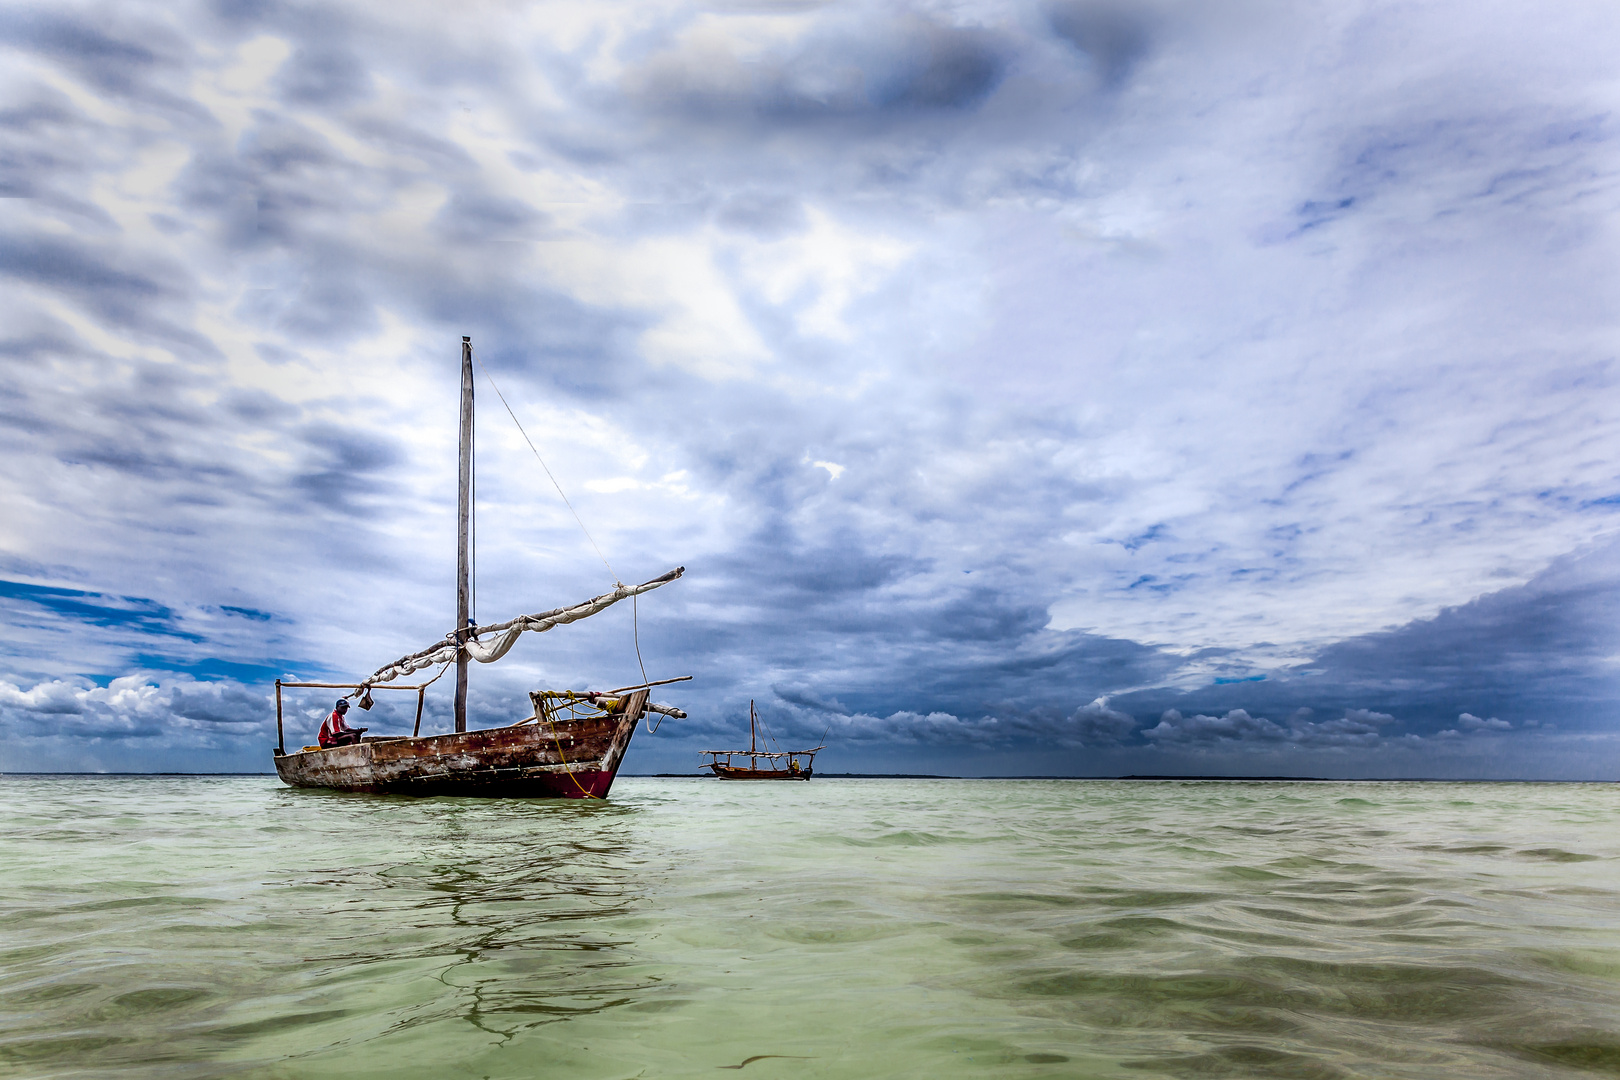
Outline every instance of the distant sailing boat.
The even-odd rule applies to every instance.
[[[288,785],[373,793],[582,798],[605,798],[638,723],[649,711],[684,718],[682,710],[648,702],[650,687],[689,678],[645,682],[602,693],[571,691],[531,691],[533,715],[513,725],[468,732],[466,716],[468,660],[490,663],[506,655],[524,631],[541,632],[594,615],[621,600],[646,593],[682,576],[683,566],[635,587],[623,585],[585,602],[478,628],[469,619],[469,577],[473,412],[473,371],[470,338],[463,336],[460,414],[457,627],[438,643],[395,661],[355,684],[276,682],[278,741],[273,757],[279,777]],[[282,692],[283,687],[326,687],[350,690],[362,709],[371,708],[373,690],[416,690],[418,697],[415,729],[410,737],[366,736],[356,744],[327,748],[309,746],[287,754],[283,737]],[[424,737],[419,735],[426,684],[399,685],[392,682],[412,672],[455,663],[454,733]]]
[[[826,746],[819,746],[807,750],[770,752],[757,748],[757,719],[754,702],[750,700],[750,746],[747,751],[709,750],[700,753],[711,756],[711,761],[706,765],[718,778],[732,780],[809,780],[813,773],[813,755]],[[749,764],[745,766],[732,763],[734,758],[748,758]],[[760,758],[767,762],[765,769],[759,766]]]

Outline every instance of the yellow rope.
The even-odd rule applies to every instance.
[[[555,721],[551,717],[551,711],[550,707],[545,707],[545,718],[551,730],[558,752],[559,758],[565,766],[569,765],[562,749],[555,725]],[[599,798],[581,785],[571,769],[567,769],[566,773],[579,791],[587,798]]]

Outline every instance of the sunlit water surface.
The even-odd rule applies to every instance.
[[[825,780],[793,785],[622,778],[607,803],[384,799],[286,789],[270,778],[0,778],[0,1073],[27,1077],[604,1078],[746,1075],[757,1077],[1510,1077],[1620,1075],[1620,787],[1605,785]]]

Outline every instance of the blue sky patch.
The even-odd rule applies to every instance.
[[[288,660],[271,660],[259,663],[235,661],[210,656],[199,660],[183,660],[156,654],[140,654],[135,659],[137,665],[149,670],[187,674],[201,681],[233,680],[247,684],[269,684],[291,672],[319,675],[324,674],[324,669],[314,667],[307,662]]]
[[[0,597],[24,601],[68,619],[103,627],[126,627],[146,633],[201,643],[203,636],[179,629],[177,616],[171,609],[152,600],[136,597],[120,597],[86,591],[33,585],[26,583],[0,580]]]

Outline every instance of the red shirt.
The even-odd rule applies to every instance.
[[[334,709],[323,724],[319,732],[318,741],[323,748],[332,744],[338,736],[353,732],[345,725],[343,715]]]

